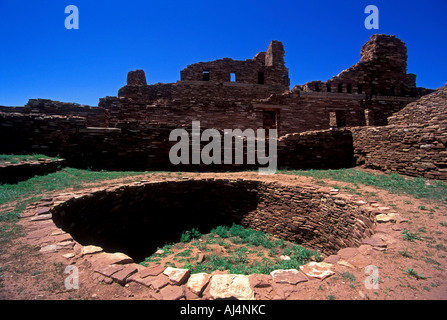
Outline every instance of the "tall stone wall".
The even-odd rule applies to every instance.
[[[345,93],[352,93],[365,94],[369,96],[417,96],[418,92],[416,86],[416,76],[413,74],[407,74],[407,49],[404,43],[399,39],[394,36],[379,34],[374,34],[366,44],[361,48],[360,61],[354,65],[328,80],[324,82],[318,81],[312,81],[302,86],[303,91],[315,91]]]
[[[364,127],[350,128],[353,136],[354,155],[357,160],[357,164],[371,168],[413,176],[422,176],[432,179],[438,179],[447,180],[447,119],[446,115],[447,109],[447,86],[441,88],[411,104],[394,115],[390,119],[391,125],[380,127]]]

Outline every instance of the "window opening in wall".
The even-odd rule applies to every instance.
[[[363,86],[362,85],[358,85],[357,92],[358,94],[362,94],[363,90]]]
[[[277,119],[278,113],[275,111],[264,110],[263,113],[263,127],[265,130],[272,129],[277,129]]]
[[[264,84],[264,72],[258,72],[258,84]]]
[[[344,85],[340,84],[338,86],[338,93],[342,93],[343,91],[343,86]]]
[[[208,71],[203,71],[202,74],[202,80],[205,81],[209,81],[210,79],[210,72]]]
[[[315,88],[316,92],[319,92],[320,91],[320,87],[319,83],[315,83]]]
[[[230,82],[236,82],[236,73],[232,72],[234,73],[230,73]]]
[[[327,85],[326,83],[327,91],[327,92],[331,92],[331,85],[329,82]]]
[[[347,93],[352,93],[352,85],[351,84],[347,84]]]
[[[371,88],[371,95],[376,95],[376,89],[375,85],[372,85]]]
[[[329,112],[329,123],[330,127],[342,127],[346,126],[346,116],[345,111],[339,110],[335,110],[337,111],[333,111]]]
[[[390,96],[395,96],[395,88],[396,87],[392,86],[390,88]]]

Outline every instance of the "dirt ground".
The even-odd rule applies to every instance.
[[[447,300],[447,224],[447,206],[434,201],[416,199],[406,195],[391,194],[386,191],[367,186],[359,185],[357,191],[365,201],[373,200],[395,210],[405,221],[405,228],[420,236],[413,241],[405,240],[402,235],[402,230],[394,230],[386,233],[387,248],[383,251],[375,250],[372,257],[379,281],[374,288],[367,288],[364,282],[370,274],[362,268],[355,268],[349,265],[335,264],[335,274],[323,280],[313,280],[300,284],[300,289],[289,295],[287,299],[295,300]],[[64,271],[68,264],[67,259],[59,255],[51,255],[39,253],[39,247],[29,243],[26,238],[26,229],[16,230],[18,234],[0,250],[0,300],[68,300],[72,299],[95,300],[121,300],[152,299],[145,287],[132,282],[123,286],[117,283],[108,283],[98,280],[98,274],[92,271],[87,259],[82,265],[78,265],[80,283],[78,289],[66,290],[64,282],[68,275]],[[270,181],[279,180],[283,183],[301,183],[316,184],[316,180],[309,177],[286,175],[261,176],[253,172],[241,172],[237,173],[182,173],[183,177],[247,178]],[[100,183],[112,185],[131,180],[160,180],[168,177],[168,173],[159,173],[114,180]],[[324,180],[327,185],[354,187],[349,183]],[[273,299],[273,295],[267,291],[257,299]],[[3,212],[15,204],[9,203],[0,207]],[[71,190],[64,190],[44,195],[49,197]],[[0,222],[1,232],[9,230],[4,222]],[[380,226],[383,230],[393,227],[392,223]],[[85,188],[95,188],[95,184],[89,184]]]

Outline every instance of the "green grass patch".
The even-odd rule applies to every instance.
[[[418,280],[424,280],[428,278],[422,274],[420,274],[414,270],[410,268],[408,268],[402,272],[406,273],[408,275],[413,277],[417,279]]]
[[[45,193],[46,192],[67,189],[81,189],[85,183],[94,183],[106,180],[145,174],[146,172],[111,171],[94,171],[69,168],[65,168],[61,170],[44,176],[36,176],[16,184],[4,184],[0,185],[0,205],[7,202],[20,200],[32,196],[37,196]]]
[[[278,170],[277,173],[284,174],[298,175],[312,177],[319,180],[326,179],[370,186],[385,190],[397,194],[407,194],[419,198],[431,199],[447,201],[447,184],[442,181],[434,181],[429,185],[425,185],[426,178],[420,177],[410,178],[395,173],[391,174],[375,174],[352,168],[345,169],[315,170]]]
[[[18,162],[25,161],[36,161],[40,158],[47,159],[52,159],[54,160],[59,159],[59,156],[54,157],[50,157],[45,155],[39,154],[22,155],[8,154],[0,154],[0,162],[18,163]]]
[[[409,230],[405,229],[404,229],[402,233],[403,235],[403,239],[413,242],[416,240],[422,240],[422,238],[416,233],[410,232]]]
[[[245,228],[239,224],[234,224],[230,227],[226,226],[219,226],[211,230],[209,234],[201,234],[196,228],[188,232],[183,231],[182,236],[195,234],[200,235],[201,241],[196,241],[192,240],[188,243],[182,242],[166,245],[160,249],[165,251],[162,255],[154,254],[145,259],[140,264],[146,266],[151,262],[162,263],[161,258],[173,253],[172,247],[179,248],[185,249],[175,254],[175,257],[192,257],[192,250],[187,247],[192,248],[196,247],[202,251],[207,253],[203,262],[197,262],[190,258],[185,260],[181,259],[175,261],[182,262],[186,261],[186,263],[180,267],[189,269],[193,273],[198,273],[203,272],[210,273],[216,270],[227,270],[231,273],[238,274],[250,274],[255,273],[268,274],[274,270],[279,269],[299,269],[299,266],[305,264],[313,258],[318,261],[322,260],[319,253],[305,248],[295,243],[281,239],[277,239],[266,233],[249,228]],[[225,253],[213,251],[209,248],[211,244],[218,245],[225,249]],[[287,252],[291,260],[283,260],[278,257],[284,252]],[[268,249],[268,254],[264,255],[263,250]],[[257,260],[252,258],[257,256]],[[220,238],[216,239],[217,234]]]

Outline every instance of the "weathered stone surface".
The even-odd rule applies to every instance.
[[[37,221],[48,220],[52,218],[52,214],[41,214],[43,215],[34,216],[29,219],[32,221]]]
[[[252,274],[248,276],[250,283],[253,288],[266,288],[271,286],[271,279],[272,279],[270,275],[262,274]]]
[[[50,244],[52,245],[47,245],[43,247],[38,251],[41,253],[50,253],[55,252],[60,249],[60,246],[59,246],[55,244]]]
[[[228,274],[217,274],[212,276],[210,283],[210,294],[212,299],[229,299],[231,298],[241,300],[254,300],[254,292],[250,285],[250,282],[247,276],[242,275]]]
[[[392,216],[385,214],[380,214],[376,216],[376,220],[379,224],[380,223],[395,222],[395,218],[392,217]]]
[[[347,259],[356,255],[360,253],[357,248],[345,248],[340,250],[339,250],[337,254],[338,255],[343,259]]]
[[[165,269],[165,267],[161,265],[158,265],[154,266],[148,267],[139,272],[140,277],[144,278],[150,276],[156,276],[162,273]]]
[[[323,279],[334,274],[335,273],[331,270],[333,265],[328,263],[322,262],[319,263],[315,262],[311,262],[305,265],[301,266],[300,265],[300,270],[307,276],[309,277]]]
[[[109,264],[124,264],[133,263],[133,259],[125,254],[123,253],[118,252],[116,253],[108,253],[102,252],[102,254],[101,258]]]
[[[128,277],[138,271],[138,268],[134,265],[127,265],[122,269],[117,272],[113,273],[111,276],[112,279],[116,281],[120,284],[123,285],[125,284]]]
[[[51,207],[42,207],[44,208],[39,208],[37,212],[37,215],[49,214],[49,213],[51,209]]]
[[[292,284],[296,285],[297,283],[304,282],[308,281],[307,277],[300,271],[296,269],[289,269],[287,270],[275,270],[270,273],[271,276],[274,282],[281,283],[285,283]]]
[[[211,275],[207,273],[198,273],[196,274],[192,274],[189,278],[187,284],[187,288],[197,295],[200,295],[203,291],[205,287],[208,283],[211,277]]]
[[[375,234],[370,237],[364,240],[363,241],[364,244],[368,244],[374,247],[381,248],[386,248],[387,246],[387,244],[376,234]]]
[[[169,278],[163,274],[159,274],[161,275],[156,276],[153,281],[150,282],[150,287],[157,291],[166,286],[169,284]]]
[[[167,276],[168,276],[169,280],[172,284],[179,285],[185,283],[188,278],[190,274],[190,273],[189,269],[184,269],[168,267],[163,273]]]
[[[94,271],[103,275],[107,277],[110,277],[115,273],[124,269],[124,266],[122,265],[112,265],[104,267],[105,266],[98,265],[95,269]]]
[[[185,296],[184,289],[184,287],[180,286],[176,286],[168,285],[161,289],[160,292],[161,295],[163,300],[179,300]]]
[[[324,259],[324,262],[332,264],[338,263],[337,262],[342,258],[338,255],[331,255]]]
[[[88,246],[83,246],[82,249],[81,255],[84,256],[84,255],[95,254],[103,251],[102,247],[91,245]]]

